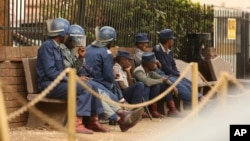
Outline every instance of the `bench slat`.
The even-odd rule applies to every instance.
[[[204,87],[204,86],[208,86],[208,84],[212,86],[217,83],[217,81],[209,81],[206,83],[205,82],[202,82],[202,83],[198,83],[198,87]],[[209,83],[207,84],[207,83]]]
[[[61,100],[49,98],[44,98],[40,101],[42,102],[55,103],[62,103],[63,104],[67,102],[63,100]],[[38,96],[40,94],[28,94],[27,97],[28,100],[32,100]]]
[[[210,59],[208,60],[208,64],[213,80],[217,80],[220,76],[222,71],[223,72],[226,72],[230,74],[231,75],[236,77],[235,72],[233,72],[232,66],[230,62],[226,61],[219,56],[215,57],[217,58]],[[236,79],[241,83],[250,83],[250,80],[248,79]]]
[[[175,59],[176,63],[176,68],[177,66],[178,70],[182,71],[183,70],[190,64],[186,62],[178,59]],[[209,86],[200,78],[202,77],[198,76],[198,87],[200,87]],[[191,69],[190,69],[185,77],[186,78],[192,82],[192,73]],[[213,85],[217,82],[215,81],[209,81],[208,84]]]

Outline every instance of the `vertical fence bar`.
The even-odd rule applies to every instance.
[[[51,7],[50,11],[51,11],[53,15],[53,19],[60,17],[59,16],[59,14],[58,9],[59,11],[58,7],[59,3],[57,0],[53,0],[55,1],[51,1]]]
[[[31,29],[31,32],[30,32],[32,36],[33,37],[37,36],[34,34],[37,34],[36,29],[37,28],[34,28],[35,23],[34,16],[35,13],[34,12],[38,9],[33,8],[35,7],[34,2],[34,0],[32,0],[30,4],[29,2],[29,10],[31,13],[31,17],[30,22],[28,27]],[[33,39],[34,38],[27,38],[27,42],[31,45],[32,45]],[[29,42],[30,40],[30,44]]]
[[[75,141],[76,137],[75,136],[75,126],[76,110],[76,71],[75,69],[71,69],[68,76],[69,76],[68,87],[68,102],[67,100],[68,106],[68,133],[69,133],[68,137],[68,141]]]
[[[24,22],[23,27],[25,31],[25,33],[28,33],[29,29],[28,31],[28,25],[24,23],[27,23],[26,15],[29,11],[28,7],[29,8],[30,7],[25,4],[27,4],[26,0],[24,0],[24,15],[23,22],[24,20],[23,24]]]
[[[18,7],[19,1],[16,1],[15,6],[15,14],[14,12],[15,18],[15,26],[12,27],[12,36],[13,34],[15,32],[17,32],[18,20]],[[12,44],[15,46],[17,46],[17,42],[16,42]],[[13,41],[13,37],[12,37],[12,41]],[[17,38],[17,40],[18,40],[18,39]]]
[[[7,2],[12,5],[12,10],[11,8],[12,12],[12,16],[10,20],[11,20],[11,23],[8,28],[8,43],[6,44],[11,45],[13,45],[12,38],[10,36],[14,35],[11,33],[13,33],[14,21],[14,10],[15,6],[14,8],[14,2],[13,1],[10,3],[10,0],[7,0],[9,1]]]
[[[67,0],[65,0],[61,2],[60,6],[59,11],[62,11],[60,16],[64,18],[65,18],[65,16],[67,13],[69,15],[67,11],[66,6]],[[66,19],[70,19],[68,18],[66,18]],[[76,7],[71,7],[74,8]],[[76,13],[75,12],[75,14],[76,14]],[[73,23],[72,22],[72,24],[73,24]]]
[[[6,15],[7,11],[6,13],[7,9],[6,11],[6,6],[3,7],[4,14],[3,21],[4,19],[3,25],[3,29],[2,29],[1,28],[0,26],[0,30],[2,30],[3,30],[4,35],[6,36]],[[3,37],[3,44],[5,47],[6,43],[6,38],[7,37]],[[4,5],[6,5],[6,0],[4,0]],[[11,12],[9,11],[8,11],[9,13]],[[9,16],[10,18],[10,13]]]
[[[217,50],[217,54],[218,52],[220,56],[221,50],[221,41],[218,40],[221,39],[221,32],[219,32],[219,29],[221,29],[220,26],[222,24],[218,24],[221,23],[221,19],[219,18],[220,14],[220,9],[217,10],[216,11],[217,15],[216,20],[217,18],[216,29],[217,32],[216,33],[216,37],[215,40],[216,38],[216,43],[219,45],[215,47],[218,47],[216,48]]]
[[[85,1],[87,0],[80,0],[78,1],[79,5],[79,6],[78,10],[79,9],[78,13],[79,21],[79,25],[83,26],[83,28],[85,23],[84,20],[86,14],[85,13]]]
[[[27,35],[25,34],[26,32],[25,28],[21,27],[24,25],[25,25],[25,21],[23,21],[23,16],[21,15],[25,13],[23,13],[24,9],[23,8],[25,7],[23,7],[25,3],[25,1],[21,0],[20,1],[20,6],[19,4],[20,8],[19,21],[19,32],[16,33],[19,33],[21,35]],[[28,42],[28,38],[24,39],[26,38],[23,39],[23,42],[21,38],[20,36],[20,41],[19,45],[21,46],[22,44],[20,43],[25,42],[29,43]],[[18,34],[17,37],[19,36]],[[18,38],[17,40],[19,40]]]
[[[9,132],[9,130],[7,118],[5,105],[3,95],[2,86],[2,82],[0,82],[0,140],[3,141],[10,141],[8,130]]]
[[[37,5],[33,6],[36,7],[35,10],[34,22],[35,28],[35,35],[36,33],[35,38],[36,36],[35,40],[36,39],[34,43],[36,46],[37,44],[39,39],[39,35],[41,34],[39,29],[41,22],[40,24],[40,20],[39,22],[38,19],[37,15],[38,17],[38,12],[40,11],[37,11],[41,9],[38,9],[38,5],[39,5],[41,4],[37,1],[39,0],[36,0],[35,3]]]
[[[29,0],[27,1],[29,2],[24,4],[27,5],[26,9],[28,14],[28,18],[27,19],[29,20],[25,21],[25,22],[27,26],[26,25],[27,29],[26,32],[32,35],[33,36],[32,20],[33,12],[33,0]],[[27,41],[28,43],[28,40]]]
[[[68,2],[69,8],[67,9],[69,17],[68,20],[71,20],[69,21],[75,23],[76,22],[75,19],[75,15],[77,17],[76,13],[72,11],[77,8],[75,8],[75,7],[70,9],[70,7],[71,7],[75,6],[74,1],[75,0],[73,0],[70,2],[71,1]],[[78,22],[78,24],[79,24],[79,23]]]
[[[47,13],[51,12],[50,13],[50,17],[48,18],[52,19],[53,18],[54,20],[55,16],[56,15],[53,15],[55,10],[53,10],[57,7],[55,6],[54,8],[51,6],[55,4],[53,2],[55,1],[48,1],[47,4],[46,9],[47,7]]]
[[[43,14],[42,8],[43,2],[42,4],[41,0],[39,0],[39,9],[38,16],[39,14],[38,18],[39,24],[40,22],[39,30],[41,34],[39,34],[39,41],[38,45],[42,44],[40,43],[43,42],[44,38],[43,34],[44,36],[44,29],[43,31],[44,26],[44,22],[42,21],[41,20],[42,12]]]
[[[197,110],[198,102],[198,64],[196,63],[192,63],[192,110]]]

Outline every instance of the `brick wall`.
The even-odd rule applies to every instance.
[[[0,80],[2,81],[3,85],[3,91],[4,95],[5,105],[7,109],[7,114],[8,114],[16,110],[21,106],[15,98],[15,95],[21,95],[25,96],[26,91],[25,86],[25,81],[23,73],[22,64],[19,62],[15,62],[5,61],[0,63]],[[19,117],[15,118],[17,119],[12,120],[10,125],[11,127],[16,126],[20,126],[25,124],[27,116],[27,112]]]
[[[7,114],[9,114],[14,111],[21,107],[22,105],[16,100],[15,95],[21,95],[26,98],[27,92],[25,78],[24,74],[23,67],[21,60],[21,58],[28,57],[32,57],[36,56],[37,52],[37,47],[22,47],[18,48],[8,47],[0,47],[0,81],[2,81],[3,85],[3,91],[5,103]],[[22,126],[26,124],[27,118],[28,113],[27,112],[10,121],[10,127],[15,127]]]

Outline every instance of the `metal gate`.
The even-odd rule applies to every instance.
[[[249,16],[249,12],[236,9],[223,8],[215,7],[214,12],[214,47],[216,48],[218,55],[224,59],[224,60],[229,62],[232,64],[233,70],[238,78],[246,78],[248,77],[249,69],[249,23],[250,25]]]

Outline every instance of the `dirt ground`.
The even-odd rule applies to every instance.
[[[90,135],[82,134],[78,134],[78,141],[87,141],[91,140],[96,141],[141,141],[150,140],[157,136],[162,131],[161,129],[167,126],[167,127],[171,127],[181,119],[176,118],[172,118],[166,117],[162,119],[155,119],[151,120],[146,118],[147,119],[142,119],[137,125],[126,132],[121,132],[118,125],[114,126],[110,126],[107,124],[102,124],[109,129],[110,129],[110,133],[103,133],[93,132],[95,133]],[[10,135],[11,141],[67,141],[67,137],[64,133],[58,132],[52,129],[43,127],[34,129],[32,129],[25,127],[19,127],[21,128],[10,129]]]

